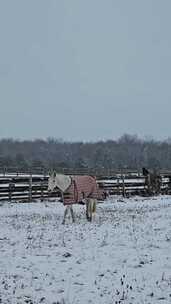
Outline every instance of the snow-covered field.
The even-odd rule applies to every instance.
[[[85,218],[84,206],[75,206],[76,224],[71,224],[68,218],[68,224],[61,225],[64,207],[59,203],[52,202],[20,204],[10,203],[3,203],[0,207],[0,303],[4,304],[9,303],[21,304],[25,303],[66,304],[85,304],[90,303],[94,304],[145,303],[171,303],[171,197],[165,196],[156,198],[146,199],[138,198],[128,199],[114,198],[98,205],[96,218],[93,223],[88,223]]]

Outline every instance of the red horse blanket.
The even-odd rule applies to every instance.
[[[63,197],[63,201],[64,205],[67,205],[81,202],[84,199],[89,198],[100,199],[100,195],[97,183],[95,178],[91,176],[72,176],[71,179],[71,184],[65,192],[64,190]]]

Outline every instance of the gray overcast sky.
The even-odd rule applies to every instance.
[[[31,138],[46,137],[50,136],[67,140],[86,140],[111,139],[116,138],[124,133],[137,134],[141,136],[151,135],[157,138],[168,138],[171,134],[171,0],[165,0],[6,0],[0,0],[0,137]]]

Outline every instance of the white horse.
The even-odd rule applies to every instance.
[[[95,178],[94,178],[90,176],[69,176],[61,174],[57,174],[56,172],[52,172],[54,173],[50,175],[48,182],[48,191],[54,191],[54,189],[58,189],[61,191],[61,195],[63,203],[63,204],[67,206],[65,210],[64,215],[63,223],[65,223],[66,216],[69,211],[70,211],[73,222],[75,222],[74,213],[72,208],[73,204],[85,203],[86,207],[86,214],[87,220],[91,221],[95,217],[96,207],[98,192],[97,184]]]

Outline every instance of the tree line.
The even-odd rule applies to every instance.
[[[0,139],[0,168],[7,167],[5,168],[15,167],[19,169],[26,170],[30,168],[43,168],[47,170],[51,169],[72,168],[105,169],[139,169],[143,167],[159,169],[171,169],[171,140],[159,141],[152,139],[141,139],[134,135],[134,136],[126,134],[116,140],[110,140],[94,142],[67,142],[54,138],[30,140]]]

